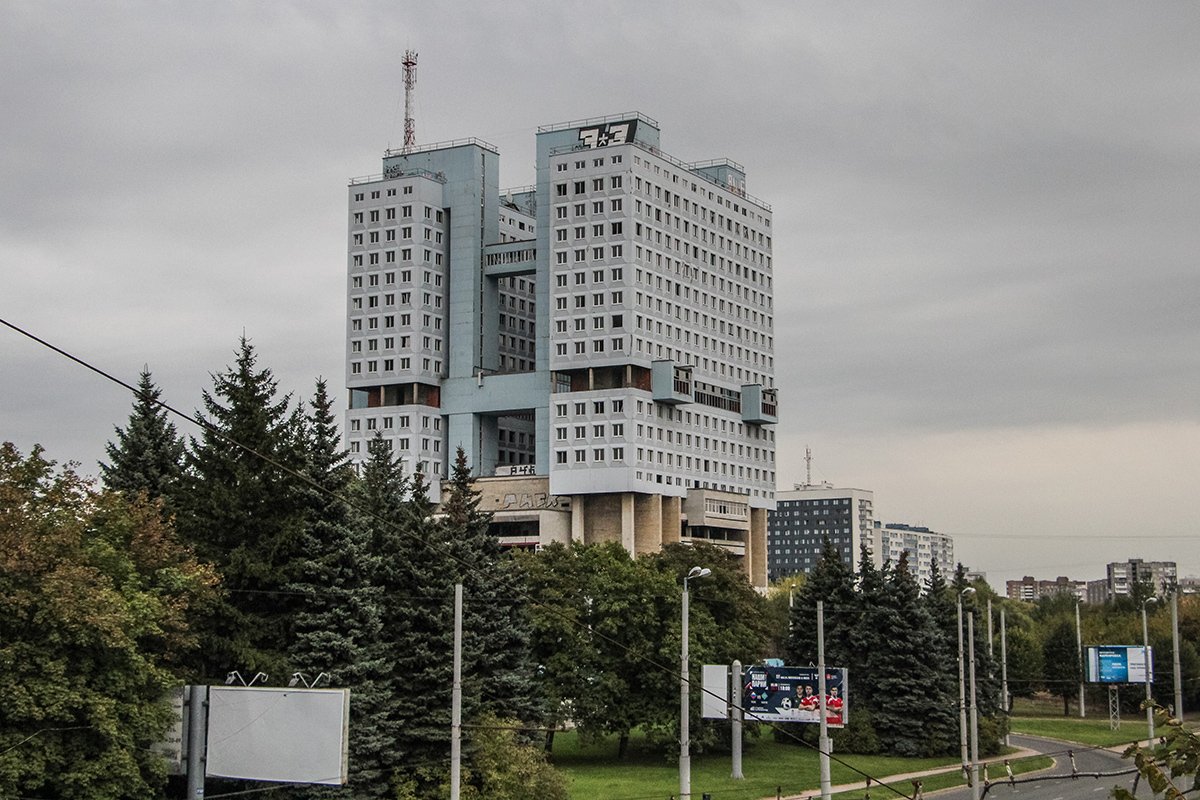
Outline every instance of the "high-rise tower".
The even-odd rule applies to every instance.
[[[766,512],[774,506],[776,410],[771,209],[745,191],[745,170],[728,159],[687,163],[663,153],[656,121],[633,113],[538,128],[536,185],[503,192],[498,185],[498,150],[474,138],[385,152],[382,174],[352,181],[349,190],[347,382],[351,394],[346,437],[354,457],[362,459],[368,439],[379,434],[411,465],[435,481],[444,477],[454,448],[464,448],[503,542],[530,547],[552,541],[621,541],[632,553],[652,551],[669,542],[706,540],[739,554],[754,584],[766,583]]]

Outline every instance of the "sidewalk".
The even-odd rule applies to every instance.
[[[914,772],[897,774],[870,781],[873,788],[883,784],[893,784],[935,775],[950,773],[958,773],[961,769],[957,766],[940,767]],[[1026,748],[1018,748],[1014,752],[981,760],[981,764],[1002,765],[1004,761],[1040,755],[1038,751]],[[866,780],[831,786],[831,794],[847,791],[865,789],[867,785]],[[810,800],[821,797],[820,788],[800,793],[782,796],[781,800]],[[769,796],[766,800],[776,800],[775,797]]]

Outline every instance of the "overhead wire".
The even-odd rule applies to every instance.
[[[299,471],[225,433],[207,420],[187,413],[160,399],[152,399],[155,405],[299,481],[311,489],[339,501],[382,524],[423,545],[439,547],[448,558],[469,573],[477,572],[473,565],[453,552],[445,542],[431,542],[392,520],[385,518],[359,503],[352,497],[331,490]],[[642,663],[675,678],[691,682],[690,676],[683,676],[675,669],[647,656],[633,654],[624,644],[575,618],[539,601],[515,585],[509,585],[515,597],[569,624],[587,629],[589,634],[626,653]],[[125,389],[137,397],[142,396],[138,388],[105,370],[4,318],[0,318],[0,324],[95,374]],[[746,719],[762,724],[781,735],[823,755],[866,780],[878,783],[878,779],[831,753],[823,753],[819,747],[772,721],[766,720],[732,700],[727,700],[733,708],[742,712]],[[699,691],[723,702],[727,699],[701,686]],[[886,783],[882,786],[900,797],[913,798]],[[249,592],[260,591],[271,593],[279,590],[231,590]]]

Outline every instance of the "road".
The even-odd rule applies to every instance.
[[[1012,745],[1054,755],[1056,763],[1054,767],[1046,771],[1027,776],[1018,776],[1014,786],[1003,780],[1003,768],[990,768],[989,775],[992,784],[984,800],[1108,800],[1111,789],[1117,784],[1132,789],[1135,775],[1108,776],[1099,778],[1081,775],[1073,779],[1071,761],[1066,751],[1073,750],[1078,773],[1111,773],[1132,768],[1132,762],[1111,751],[1090,749],[1085,746],[1074,746],[1058,741],[1027,736],[1011,735]],[[937,793],[938,800],[971,800],[971,789],[961,788]],[[1149,799],[1153,796],[1145,782],[1139,781],[1136,797]],[[1031,777],[1039,780],[1022,783]]]

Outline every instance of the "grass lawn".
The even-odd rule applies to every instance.
[[[1104,747],[1130,743],[1147,737],[1147,727],[1144,717],[1123,717],[1118,730],[1111,730],[1106,708],[1103,717],[1093,716],[1083,719],[1076,717],[1012,717],[1011,722],[1012,733],[1021,733]]]
[[[591,746],[582,747],[574,733],[560,733],[555,738],[553,763],[569,777],[572,800],[665,800],[678,792],[678,771],[677,752],[666,755],[648,749],[642,739],[631,739],[628,757],[622,762],[616,761],[616,738]],[[773,795],[779,786],[785,795],[819,788],[819,761],[815,751],[803,746],[780,744],[767,737],[746,740],[743,761],[744,780],[736,781],[730,777],[731,763],[728,751],[692,755],[692,791],[695,800],[709,792],[715,800],[755,800]],[[925,790],[962,783],[956,768],[958,759],[909,759],[878,756],[836,755],[837,757],[872,776],[884,776],[945,766],[952,769],[952,775],[925,779]],[[833,785],[861,780],[861,775],[835,761],[830,767]],[[1029,763],[1022,771],[1049,766],[1048,758],[1044,763]],[[874,788],[876,798],[895,797],[891,793]],[[911,785],[904,781],[898,788],[911,794]],[[861,790],[845,796],[862,798]]]

